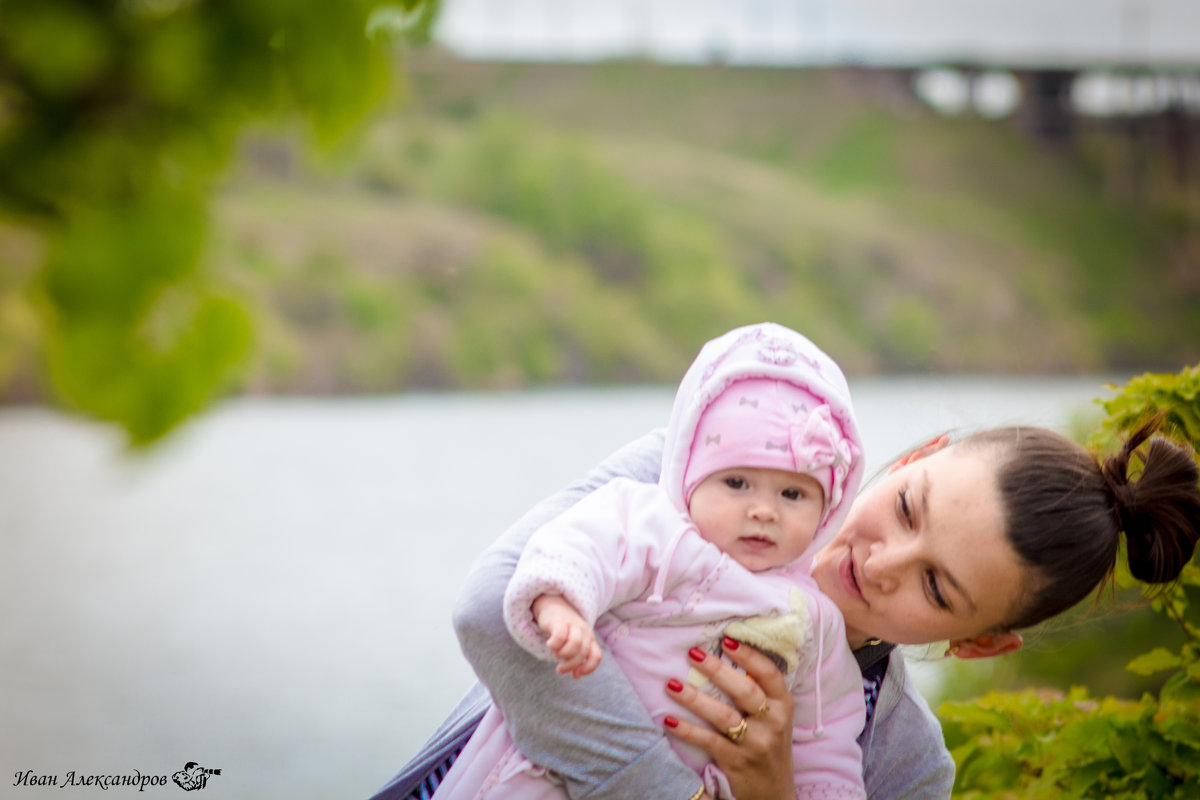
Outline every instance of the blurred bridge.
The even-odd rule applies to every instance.
[[[449,51],[466,59],[575,62],[637,57],[669,63],[824,68],[844,73],[857,88],[916,98],[948,114],[974,113],[1007,120],[1049,144],[1069,145],[1081,130],[1100,128],[1128,138],[1133,144],[1165,147],[1180,181],[1187,181],[1195,141],[1200,137],[1200,2],[1193,0],[905,0],[641,0],[445,0],[435,37]]]

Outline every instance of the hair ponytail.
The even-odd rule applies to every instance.
[[[1009,427],[980,431],[957,444],[973,448],[993,448],[997,454],[996,478],[1009,541],[1021,562],[1033,572],[1028,592],[1007,626],[1015,630],[1035,625],[1072,607],[1112,576],[1123,532],[1132,576],[1145,582],[1168,583],[1176,579],[1193,555],[1200,532],[1200,471],[1190,450],[1160,437],[1151,438],[1159,422],[1156,418],[1133,433],[1119,452],[1100,463],[1085,449],[1065,436],[1041,428]],[[1143,464],[1139,475],[1130,474],[1135,455]]]
[[[1176,579],[1191,559],[1200,533],[1200,471],[1192,454],[1183,448],[1160,438],[1150,439],[1140,476],[1134,481],[1129,475],[1132,457],[1158,426],[1157,419],[1144,425],[1132,435],[1119,452],[1106,458],[1101,468],[1114,518],[1125,537],[1127,562],[1131,574],[1139,580],[1150,583],[1168,583]]]

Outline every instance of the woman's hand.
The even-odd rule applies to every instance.
[[[689,654],[694,668],[706,676],[734,702],[732,706],[677,680],[668,681],[667,694],[711,725],[712,729],[668,716],[666,723],[669,733],[706,751],[728,778],[738,800],[776,800],[795,797],[792,751],[793,701],[780,673],[772,661],[754,649],[726,637],[723,644],[725,654],[747,674],[739,672],[721,660],[694,648]],[[736,743],[732,740],[744,720],[747,728]]]

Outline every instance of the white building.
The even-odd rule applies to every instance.
[[[894,66],[963,61],[1004,66],[1078,66],[1116,63],[1161,66],[1200,66],[1200,0],[445,0],[436,37],[451,50],[466,58],[583,61],[619,57],[644,57],[673,62],[778,65],[883,64]]]
[[[1065,68],[1079,74],[1072,91],[1075,110],[1088,115],[1155,112],[1172,105],[1200,114],[1200,0],[444,0],[435,36],[442,45],[462,58],[529,61],[589,61],[616,58],[646,58],[673,63],[724,63],[734,65],[815,66],[859,65],[921,68],[914,88],[932,103],[950,112],[972,106],[985,115],[1004,116],[1020,102],[1020,90],[1009,69]]]

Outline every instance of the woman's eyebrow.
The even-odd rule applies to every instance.
[[[963,586],[943,564],[939,570],[945,580],[963,600],[969,606],[972,615],[977,614],[978,609],[975,603]],[[927,469],[922,474],[921,486],[919,490],[918,503],[921,510],[921,519],[927,521],[930,506],[929,502],[931,490],[931,484]]]
[[[945,580],[965,602],[970,608],[971,615],[978,614],[978,608],[970,596],[959,582],[953,575],[953,574],[943,567],[941,572]]]
[[[920,510],[922,519],[926,519],[929,512],[930,477],[927,469],[922,471],[921,478],[921,486],[918,495],[918,503]]]

